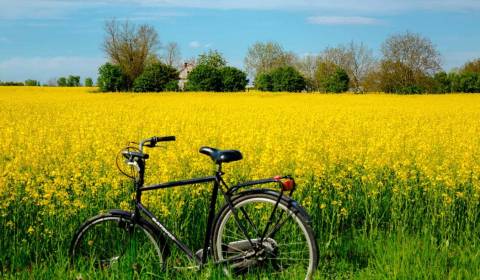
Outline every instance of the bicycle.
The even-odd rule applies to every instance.
[[[165,264],[170,251],[168,241],[172,242],[195,263],[197,268],[203,268],[211,256],[214,264],[223,265],[223,271],[228,275],[234,276],[247,273],[264,274],[269,278],[277,276],[286,279],[311,279],[318,263],[318,248],[308,213],[291,197],[296,187],[294,179],[290,176],[280,176],[241,183],[231,187],[223,180],[222,164],[240,160],[244,157],[239,150],[221,150],[203,146],[199,152],[210,157],[216,165],[215,175],[144,186],[145,166],[149,155],[143,151],[145,147],[154,148],[158,143],[177,140],[174,136],[148,138],[141,141],[138,148],[129,145],[118,154],[135,170],[132,176],[119,168],[122,173],[132,178],[135,191],[135,210],[131,211],[115,209],[88,219],[77,230],[72,240],[69,252],[71,264],[84,265],[97,269],[120,269],[126,265],[128,269],[133,269],[137,275],[159,276],[165,268]],[[203,241],[203,248],[194,253],[151,212],[141,202],[143,192],[200,183],[213,183],[206,230]],[[279,191],[265,188],[243,189],[243,188],[265,184],[278,184]],[[223,196],[225,203],[216,214],[215,208],[220,191]]]

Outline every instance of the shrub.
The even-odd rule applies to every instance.
[[[272,76],[268,73],[261,73],[257,75],[254,82],[255,88],[262,91],[272,91],[273,89],[273,85]]]
[[[67,79],[67,86],[70,87],[76,87],[80,86],[80,76],[76,76],[70,75],[69,76]]]
[[[93,86],[93,82],[92,78],[88,77],[84,79],[86,80],[85,81],[84,83],[86,87],[91,87]]]
[[[126,79],[121,70],[119,66],[110,63],[106,63],[99,68],[98,84],[100,91],[105,92],[113,92],[127,90]]]
[[[304,77],[294,68],[290,66],[286,66],[284,67],[279,67],[271,71],[266,73],[262,73],[258,74],[255,80],[255,87],[260,90],[265,91],[278,91],[299,92],[306,89],[306,81]]]
[[[221,70],[215,67],[203,64],[199,65],[192,70],[188,76],[188,81],[186,84],[186,89],[190,91],[222,91],[223,84],[223,80]]]
[[[67,79],[64,77],[60,77],[57,81],[57,85],[61,87],[66,87],[67,85]]]
[[[133,91],[138,92],[158,92],[162,91],[167,90],[167,83],[169,87],[168,91],[172,89],[173,83],[177,83],[178,77],[178,73],[176,69],[171,66],[158,62],[147,66],[140,76],[134,81],[133,87]]]
[[[31,79],[27,79],[24,84],[26,86],[40,86],[40,82],[36,80]]]
[[[234,67],[227,66],[222,68],[221,69],[221,73],[223,82],[223,86],[222,91],[232,92],[237,91],[245,91],[245,88],[248,82],[247,75],[242,71]]]
[[[348,91],[349,77],[345,70],[341,69],[342,68],[337,68],[334,73],[327,77],[326,81],[325,82],[325,91],[328,92],[334,92],[336,93]]]

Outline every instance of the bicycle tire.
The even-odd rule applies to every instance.
[[[212,236],[213,253],[215,261],[228,263],[224,268],[225,274],[255,273],[259,279],[267,278],[288,279],[311,279],[318,264],[318,248],[310,220],[306,211],[291,198],[283,196],[279,202],[276,212],[284,214],[277,214],[278,222],[282,224],[279,230],[271,236],[260,241],[264,227],[257,227],[256,224],[267,223],[269,215],[264,213],[272,212],[279,197],[278,193],[266,190],[256,190],[248,192],[240,193],[232,198],[232,204],[236,211],[240,222],[249,236],[252,243],[248,241],[235,220],[234,214],[229,206],[225,205],[219,212]],[[252,254],[255,246],[265,251],[263,255],[244,257]],[[286,252],[288,248],[296,250],[292,252]],[[270,231],[275,228],[273,222]],[[260,213],[264,209],[268,211]],[[305,246],[301,245],[303,240]],[[251,223],[246,218],[250,219]]]
[[[143,219],[136,222],[132,221],[132,213],[119,210],[115,210],[108,213],[98,215],[91,218],[84,222],[77,230],[71,242],[69,253],[71,264],[77,269],[90,271],[104,271],[107,269],[115,273],[130,273],[141,276],[146,275],[150,278],[153,276],[157,276],[164,271],[167,254],[167,249],[166,244],[153,226]]]

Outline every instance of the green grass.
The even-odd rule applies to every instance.
[[[312,218],[320,250],[320,260],[316,279],[480,279],[480,225],[476,222],[479,215],[476,199],[458,200],[446,206],[434,193],[426,193],[420,188],[408,188],[400,194],[391,190],[399,184],[394,175],[385,170],[378,173],[385,184],[374,197],[370,192],[371,187],[362,185],[359,178],[344,176],[344,184],[353,186],[349,191],[352,199],[343,199],[344,205],[349,211],[347,215],[342,214],[341,208],[331,203],[341,197],[343,189],[329,185],[328,178],[320,180],[311,179],[311,183],[303,185],[293,196],[306,206]],[[126,279],[136,278],[129,269],[112,272],[108,271],[97,272],[89,270],[77,271],[69,267],[67,253],[70,240],[78,226],[87,218],[104,210],[119,207],[119,202],[130,194],[125,186],[125,192],[120,194],[117,200],[106,200],[101,192],[90,198],[90,207],[78,210],[76,214],[67,218],[60,213],[54,216],[42,212],[41,207],[19,202],[9,210],[15,224],[14,228],[7,226],[4,218],[0,221],[0,258],[1,278],[8,279]],[[201,189],[196,196],[190,196],[191,189],[186,188],[180,193],[169,195],[167,190],[157,198],[172,210],[165,217],[157,207],[155,212],[191,248],[200,248],[203,240],[210,193],[209,188]],[[201,271],[167,269],[158,279],[225,279],[222,269],[211,264]],[[30,233],[26,232],[30,224],[35,224],[36,232]],[[183,207],[176,207],[178,196],[184,201]],[[150,275],[139,275],[141,279],[154,278]],[[463,187],[467,192],[475,186],[468,185]],[[254,274],[249,279],[258,279]],[[108,186],[104,186],[104,192],[108,191]]]

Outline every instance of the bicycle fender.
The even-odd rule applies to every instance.
[[[308,224],[312,224],[312,221],[309,214],[308,213],[297,201],[290,197],[283,194],[281,199],[294,209],[295,213],[297,213],[303,217]],[[269,189],[253,189],[251,190],[247,190],[237,193],[232,197],[232,201],[234,201],[238,198],[243,195],[258,194],[267,194],[276,197],[277,197],[281,194],[279,192]]]

